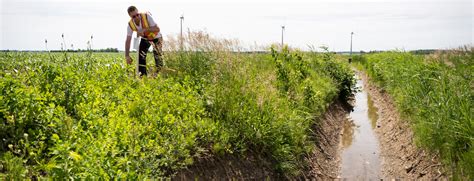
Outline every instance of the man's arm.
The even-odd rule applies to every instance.
[[[143,36],[143,34],[145,31],[158,32],[158,33],[160,32],[160,28],[156,25],[148,28],[146,28],[142,29],[138,31],[138,35]]]
[[[146,31],[159,32],[160,32],[160,29],[154,19],[150,14],[147,14],[147,17],[150,27],[146,29]]]
[[[130,46],[131,40],[131,36],[127,36],[125,43],[125,56],[127,63],[127,64],[131,64],[131,59],[129,55]]]
[[[160,28],[156,25],[148,28],[147,27],[147,31],[158,32],[160,32]]]

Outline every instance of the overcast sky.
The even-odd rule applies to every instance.
[[[0,28],[1,32],[0,50],[45,50],[44,40],[48,39],[48,49],[60,49],[62,32],[69,47],[73,43],[75,48],[84,49],[91,35],[94,35],[93,44],[94,48],[102,48],[113,47],[123,51],[127,24],[130,19],[126,11],[128,6],[134,5],[141,11],[150,11],[165,36],[179,34],[179,17],[184,14],[184,29],[203,30],[217,37],[233,38],[241,40],[245,46],[255,44],[264,45],[281,41],[281,25],[285,25],[285,42],[291,46],[306,49],[308,45],[320,46],[325,45],[336,51],[347,51],[350,47],[350,32],[354,31],[353,46],[355,51],[402,49],[406,50],[440,48],[455,48],[462,45],[473,45],[473,0],[289,0],[285,1],[271,0],[137,0],[131,1],[114,0],[1,0]]]

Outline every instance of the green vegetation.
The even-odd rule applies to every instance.
[[[304,158],[312,149],[315,141],[311,133],[311,127],[335,99],[348,97],[354,84],[353,74],[346,63],[336,61],[331,53],[304,53],[285,49],[282,53],[272,50],[272,54],[240,54],[217,48],[192,51],[170,52],[165,55],[166,65],[177,72],[150,77],[136,78],[133,66],[125,66],[122,54],[65,53],[30,53],[4,52],[0,54],[0,153],[0,176],[9,179],[48,177],[53,178],[93,178],[116,179],[120,178],[139,179],[153,177],[168,177],[190,164],[204,154],[240,154],[250,150],[263,156],[275,163],[275,170],[287,175],[296,175],[305,167]]]
[[[474,178],[474,127],[473,110],[474,96],[473,92],[474,56],[472,47],[446,52],[446,51],[424,56],[401,52],[390,52],[364,55],[356,58],[365,68],[370,77],[392,96],[401,114],[411,121],[417,142],[421,146],[439,154],[452,172],[455,178],[459,176],[463,177]]]

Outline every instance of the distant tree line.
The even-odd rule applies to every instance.
[[[69,52],[118,52],[120,51],[116,48],[106,48],[104,49],[79,49],[75,50],[69,49],[65,51]],[[51,50],[51,52],[64,52],[61,50]]]
[[[118,52],[120,51],[116,48],[107,48],[103,49],[75,49],[77,50],[71,49],[67,49],[66,52]],[[408,52],[411,52],[409,53],[422,55],[431,54],[437,51],[444,51],[446,50],[432,49],[421,49],[419,50],[413,50]],[[358,52],[354,51],[353,54],[370,54],[375,53],[386,52],[386,50],[372,50],[368,52],[362,51]],[[271,53],[268,51],[245,51],[241,52],[236,52],[239,53],[249,54],[251,53],[266,54]],[[338,52],[331,52],[334,54],[348,54],[351,52],[347,51],[342,51]],[[0,52],[13,52],[20,51],[22,50],[0,50]],[[62,52],[65,50],[50,50],[50,52]],[[30,52],[42,52],[40,51],[27,51]],[[131,52],[135,52],[137,51],[131,50]]]
[[[439,50],[433,49],[422,49],[420,50],[416,50],[410,51],[410,53],[415,54],[425,55],[434,53],[435,52]]]
[[[116,48],[106,48],[104,49],[78,49],[76,50],[70,49],[64,50],[67,52],[118,52],[120,51]],[[43,50],[0,50],[0,52],[46,52]],[[50,50],[50,52],[63,52],[65,51],[63,50]]]

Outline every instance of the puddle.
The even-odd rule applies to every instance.
[[[341,143],[342,147],[341,160],[341,170],[340,177],[344,179],[354,180],[371,180],[380,179],[381,175],[379,153],[380,153],[379,144],[374,131],[376,128],[376,122],[378,118],[377,109],[374,105],[370,97],[363,88],[363,81],[358,78],[357,85],[362,91],[357,92],[355,96],[356,101],[355,104],[354,111],[349,114],[349,119],[344,122]]]

